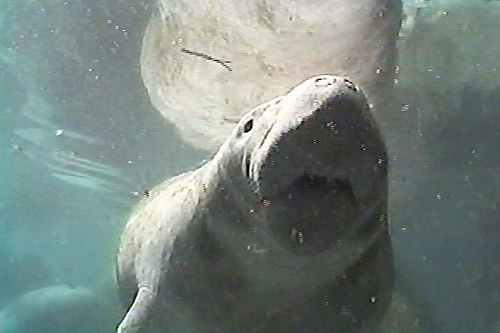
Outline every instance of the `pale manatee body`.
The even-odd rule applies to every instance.
[[[387,157],[386,150],[363,93],[350,81],[341,77],[323,75],[305,81],[286,95],[259,106],[244,116],[213,159],[197,170],[180,175],[156,187],[133,213],[122,234],[117,261],[117,276],[122,298],[130,307],[117,332],[298,332],[369,331],[378,324],[390,301],[393,282],[392,252],[387,227]]]
[[[110,332],[116,311],[110,309],[109,304],[102,299],[98,294],[85,287],[72,287],[64,285],[54,285],[29,291],[5,307],[0,312],[0,332],[5,333],[86,333],[90,332],[101,333]]]
[[[152,17],[144,36],[141,60],[141,73],[152,102],[165,118],[175,125],[184,140],[203,150],[214,151],[222,144],[245,111],[272,98],[283,94],[292,86],[312,76],[327,73],[334,73],[348,76],[363,88],[372,103],[384,105],[374,115],[381,125],[385,125],[390,117],[400,113],[389,114],[390,109],[385,107],[386,102],[393,101],[391,90],[395,73],[396,42],[402,17],[401,0],[323,0],[307,1],[277,0],[257,1],[235,0],[157,0],[158,9]],[[198,98],[191,98],[194,90]]]

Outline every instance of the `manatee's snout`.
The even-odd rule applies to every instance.
[[[317,87],[327,87],[337,83],[338,80],[340,80],[340,84],[345,84],[346,88],[357,92],[357,88],[355,84],[347,78],[345,77],[339,77],[328,75],[322,75],[315,78],[314,79],[314,85]]]
[[[300,252],[311,253],[323,251],[355,225],[354,221],[362,220],[367,211],[372,211],[386,193],[387,172],[386,165],[386,149],[371,115],[367,101],[362,91],[346,77],[323,75],[309,79],[289,92],[280,102],[279,111],[273,114],[273,121],[259,144],[254,149],[251,156],[250,174],[258,194],[266,205],[271,228],[278,239]]]
[[[259,194],[263,197],[272,197],[285,189],[297,179],[307,174],[318,179],[324,178],[331,182],[351,183],[362,196],[362,186],[357,186],[359,177],[370,177],[370,170],[378,168],[381,160],[386,161],[384,144],[369,112],[369,106],[363,93],[349,78],[327,75],[323,75],[309,79],[295,88],[280,101],[280,109],[261,142],[252,152],[250,171],[252,180],[258,185]]]
[[[336,78],[332,76],[324,75],[325,76],[320,76],[314,79],[314,85],[319,86],[327,86],[332,84],[335,83],[336,79]]]

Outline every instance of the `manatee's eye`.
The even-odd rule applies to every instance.
[[[246,122],[243,128],[243,132],[246,133],[248,133],[253,127],[253,119],[250,119],[250,120]]]

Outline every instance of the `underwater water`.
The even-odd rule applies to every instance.
[[[114,260],[120,232],[135,204],[151,187],[172,176],[197,167],[212,154],[185,142],[172,123],[167,122],[152,104],[141,79],[140,57],[143,34],[156,4],[148,1],[107,0],[103,1],[0,0],[0,333],[114,332],[126,309],[119,305],[114,274]],[[402,153],[389,158],[403,160],[409,168],[397,169],[389,212],[396,267],[396,289],[411,305],[421,332],[500,332],[500,182],[498,178],[500,129],[500,2],[477,0],[408,1],[404,2],[405,17],[398,44],[395,110],[399,115],[382,126],[391,129],[390,140],[401,140],[403,148],[408,135],[415,139],[408,146],[409,157]]]
[[[1,149],[0,258],[0,308],[31,323],[19,327],[5,322],[6,314],[0,315],[0,332],[112,332],[121,316],[122,309],[117,306],[114,285],[114,259],[119,231],[131,208],[144,191],[162,179],[183,171],[203,156],[182,143],[151,105],[140,81],[139,62],[141,37],[149,15],[148,5],[140,2],[122,7],[125,3],[74,1],[69,2],[49,1],[26,2],[2,1],[0,6],[1,26],[0,67]],[[59,285],[60,298],[68,297],[63,316],[68,316],[68,324],[49,329],[33,325],[37,320],[24,318],[28,309],[21,309],[18,315],[11,306],[29,291]],[[72,318],[69,308],[76,312],[82,306],[91,319],[96,303],[108,313],[107,326],[79,327],[82,318]],[[58,307],[54,299],[40,299],[38,307]],[[86,289],[80,300],[79,294],[68,287]],[[40,313],[38,320],[49,317],[48,313]],[[185,153],[172,159],[174,152]]]

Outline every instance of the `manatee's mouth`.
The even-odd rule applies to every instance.
[[[330,178],[305,172],[295,179],[282,191],[271,198],[264,199],[263,203],[266,207],[270,230],[279,245],[287,250],[297,254],[313,254],[323,252],[332,246],[341,242],[342,238],[350,229],[360,227],[353,225],[359,215],[359,210],[350,180],[346,178]]]

